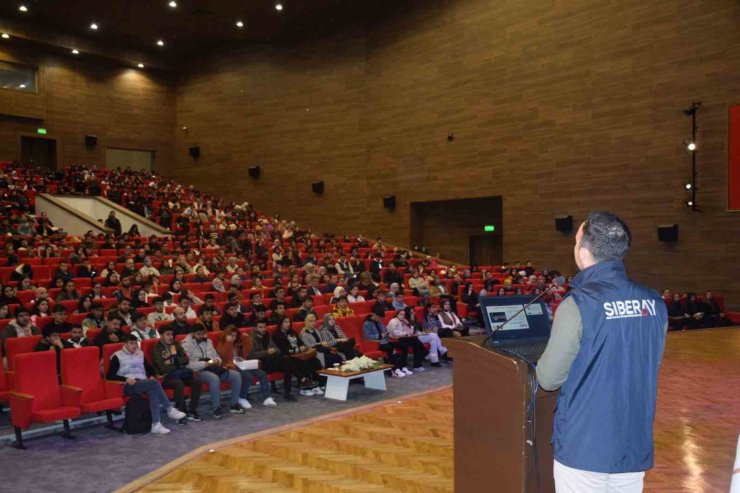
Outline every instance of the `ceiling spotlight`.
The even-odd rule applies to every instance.
[[[686,202],[686,206],[688,207],[692,207],[694,206],[694,202],[691,200],[687,200]]]
[[[23,89],[26,88],[26,84],[21,84],[20,83],[19,88]]]
[[[239,28],[243,28],[244,24],[241,20],[240,20],[236,22],[236,26]]]
[[[19,11],[23,12],[27,12],[28,10],[27,6],[25,5],[20,5],[19,7]]]
[[[99,26],[95,23],[91,23],[89,27],[90,27],[91,30],[98,30]]]
[[[692,183],[686,183],[685,185],[685,189],[687,190],[691,190],[693,187]]]
[[[79,54],[79,51],[76,49],[72,49],[71,52],[72,54],[77,55]]]
[[[178,7],[177,6],[177,2],[173,0],[168,3],[169,7],[174,8]]]
[[[139,69],[143,69],[144,68],[144,64],[142,63],[138,63],[137,66]]]
[[[691,141],[690,140],[687,144],[687,149],[690,151],[695,151],[697,147],[695,142]]]
[[[160,39],[160,40],[157,41],[156,44],[161,47],[162,46],[164,46],[164,41]]]
[[[2,33],[1,37],[4,39],[9,39],[10,37],[10,35],[6,33]]]
[[[282,11],[283,9],[283,5],[281,3],[277,3],[276,5],[275,3],[275,9],[279,11]]]

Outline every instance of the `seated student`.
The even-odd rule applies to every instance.
[[[61,334],[69,332],[73,327],[71,323],[67,322],[68,314],[67,308],[60,304],[54,307],[52,311],[52,320],[43,328],[49,327],[53,327],[55,332]]]
[[[371,306],[371,311],[377,308],[381,308],[385,311],[393,311],[393,306],[391,302],[387,299],[386,292],[380,289],[379,289],[374,292],[375,299],[375,303]]]
[[[160,297],[156,297],[153,301],[154,311],[148,314],[147,317],[148,321],[153,325],[157,322],[162,321],[170,321],[174,320],[174,316],[166,312],[164,305],[164,300]]]
[[[249,326],[249,322],[246,316],[240,312],[238,303],[233,302],[226,305],[225,311],[220,320],[220,325],[224,327],[232,325],[238,328],[247,327]]]
[[[690,328],[701,328],[708,327],[708,318],[705,316],[704,307],[702,303],[698,301],[696,293],[692,292],[688,292],[685,307],[686,314],[693,319],[694,326]]]
[[[59,293],[56,297],[55,302],[67,301],[76,301],[80,299],[80,293],[76,290],[74,281],[70,279],[70,280],[65,281],[63,289]]]
[[[316,313],[314,310],[314,304],[312,296],[307,296],[304,300],[298,311],[294,316],[293,321],[300,322],[304,321],[308,315],[313,315],[316,319]]]
[[[90,306],[90,311],[87,316],[81,323],[83,331],[86,337],[88,329],[100,329],[104,328],[106,321],[104,317],[104,309],[103,304],[95,300]]]
[[[283,372],[284,376],[283,385],[283,397],[289,401],[296,401],[295,397],[291,394],[292,376],[292,369],[293,367],[291,358],[283,357],[281,353],[268,333],[265,322],[261,322],[256,324],[254,329],[250,335],[252,342],[251,351],[247,359],[259,359],[261,368],[267,373],[279,372]]]
[[[161,424],[161,407],[165,407],[167,415],[170,419],[178,421],[186,417],[186,414],[174,407],[167,397],[159,382],[153,378],[155,374],[154,370],[145,359],[143,352],[139,349],[137,339],[133,336],[124,334],[122,340],[124,347],[111,356],[109,369],[106,376],[107,380],[125,381],[123,390],[124,396],[145,395],[149,401],[152,420],[151,433],[156,434],[166,434],[171,431]]]
[[[249,389],[255,377],[259,380],[261,393],[264,407],[275,407],[277,404],[271,396],[271,392],[270,385],[267,374],[264,370],[257,368],[249,370],[240,369],[236,364],[237,359],[248,360],[252,349],[252,341],[249,335],[245,333],[240,333],[238,329],[232,325],[224,329],[220,336],[216,349],[219,355],[223,360],[224,367],[238,372],[241,376],[241,387],[239,404],[245,409],[252,408],[248,400]],[[259,322],[264,324],[264,320]]]
[[[266,305],[264,305],[262,297],[260,293],[256,292],[255,292],[250,295],[251,310],[253,311],[260,307],[264,308],[264,312],[268,309]]]
[[[215,296],[211,293],[204,295],[204,300],[200,310],[206,309],[210,309],[213,315],[218,316],[219,314],[218,310],[215,304]]]
[[[321,390],[313,390],[318,388],[315,372],[321,368],[321,364],[314,352],[308,351],[311,349],[305,345],[298,335],[292,328],[292,324],[290,319],[286,317],[280,323],[272,338],[275,344],[283,356],[291,358],[292,372],[299,380],[301,387],[300,393],[305,396],[323,393]]]
[[[316,322],[316,316],[312,314],[308,314],[305,319],[304,323],[304,327],[300,333],[301,341],[308,347],[317,350],[317,357],[323,368],[331,368],[336,364],[342,364],[342,358],[339,354],[332,351],[332,345],[330,341],[322,338],[321,331],[315,326]]]
[[[705,315],[708,320],[708,326],[713,327],[720,327],[733,325],[732,323],[725,315],[722,311],[717,301],[710,290],[705,293],[705,298],[703,302]]]
[[[276,306],[274,310],[273,309],[270,316],[267,321],[268,325],[276,325],[280,323],[287,315],[286,307],[284,302],[279,302]]]
[[[132,325],[132,316],[134,312],[131,307],[131,302],[130,298],[123,297],[119,301],[116,308],[109,312],[109,318],[118,318],[122,321],[121,325]]]
[[[351,286],[347,299],[349,303],[364,302],[365,298],[360,294],[360,286],[356,283]]]
[[[104,329],[95,337],[94,342],[95,345],[101,348],[101,354],[103,345],[112,343],[123,342],[123,339],[126,334],[121,328],[122,323],[120,318],[109,318],[106,322]]]
[[[77,348],[86,347],[90,345],[90,341],[84,336],[82,327],[73,327],[69,333],[69,338],[65,341],[73,348]]]
[[[389,363],[394,365],[393,375],[399,378],[414,374],[406,366],[409,347],[405,346],[406,353],[403,353],[404,346],[390,340],[388,331],[382,320],[384,316],[384,310],[379,309],[372,312],[366,317],[362,327],[363,333],[363,338],[369,341],[374,341],[379,343],[379,349],[387,354],[386,359]],[[395,354],[396,348],[402,352],[401,357]]]
[[[390,338],[395,338],[401,347],[406,346],[405,352],[402,348],[402,354],[408,354],[409,347],[413,352],[413,370],[419,372],[424,371],[423,362],[428,353],[423,344],[414,332],[414,329],[406,318],[406,314],[404,310],[398,310],[395,317],[389,321],[387,328]]]
[[[443,344],[438,334],[433,328],[425,329],[422,324],[416,321],[413,307],[406,307],[404,310],[406,319],[418,335],[418,340],[425,344],[430,344],[430,349],[426,359],[430,360],[433,366],[440,366],[438,357],[442,356],[447,362],[453,361],[447,356],[448,350]]]
[[[131,327],[131,335],[134,335],[139,341],[147,339],[154,339],[158,338],[158,333],[148,322],[147,318],[143,313],[134,312],[132,319],[133,323]]]
[[[189,324],[184,311],[181,307],[178,307],[173,310],[173,314],[174,320],[168,326],[173,328],[173,330],[176,336],[178,335],[189,334],[193,327]]]
[[[204,307],[201,311],[199,322],[205,327],[208,332],[217,332],[221,330],[220,325],[218,321],[213,318],[215,313],[212,308]]]
[[[47,351],[56,351],[57,369],[57,373],[61,375],[61,351],[64,349],[69,349],[75,347],[67,341],[62,339],[60,334],[56,328],[50,324],[42,330],[42,338],[34,348],[34,352]]]
[[[354,338],[348,338],[343,331],[332,314],[325,314],[323,318],[323,322],[320,328],[320,332],[321,340],[329,343],[330,347],[336,349],[340,355],[345,361],[357,357],[362,356],[362,353],[356,349],[356,342]]]
[[[293,308],[298,308],[302,306],[305,300],[308,296],[308,289],[304,286],[299,286],[297,293],[293,296],[292,305]]]
[[[254,310],[252,314],[248,320],[248,327],[254,327],[258,322],[263,321],[267,322],[266,312],[264,306],[258,305]]]
[[[338,299],[337,303],[332,312],[333,317],[336,319],[355,315],[354,310],[349,306],[347,296],[342,296]]]
[[[451,304],[450,300],[446,299],[442,301],[442,308],[438,315],[441,327],[438,334],[441,337],[455,337],[468,336],[469,330],[467,327],[463,326],[462,322],[455,312],[451,308]]]
[[[230,413],[241,414],[245,411],[239,403],[239,397],[241,386],[241,376],[236,371],[225,368],[222,361],[208,336],[205,327],[200,324],[195,324],[191,333],[182,341],[182,346],[189,358],[188,368],[198,372],[202,382],[208,385],[212,409],[214,418],[219,419],[224,416],[220,403],[220,382],[229,382],[231,388]]]
[[[91,311],[91,307],[93,303],[93,299],[92,294],[87,294],[79,299],[76,309],[74,311],[75,314],[86,314]]]
[[[285,298],[285,289],[281,286],[276,286],[274,289],[274,298],[270,305],[270,309],[274,311],[278,303],[283,303],[287,308],[288,304]]]
[[[15,317],[3,330],[2,335],[2,344],[3,354],[5,351],[5,341],[9,338],[24,337],[41,334],[41,330],[32,323],[29,310],[22,306],[21,306],[16,310]]]
[[[160,340],[154,348],[152,354],[153,365],[157,374],[163,376],[162,387],[166,389],[173,389],[175,396],[176,408],[188,415],[179,420],[180,425],[188,421],[198,422],[203,420],[197,411],[201,393],[202,384],[198,374],[188,367],[189,357],[179,343],[175,341],[175,337],[173,329],[167,325],[160,328]],[[189,386],[191,393],[189,408],[185,405],[185,386]]]
[[[669,327],[675,330],[681,330],[686,326],[693,329],[694,323],[694,319],[686,314],[678,293],[672,294],[672,300],[668,306]]]
[[[404,295],[402,291],[399,291],[394,294],[392,301],[392,305],[394,310],[398,311],[399,310],[404,310],[407,306],[404,300]]]
[[[192,304],[190,299],[186,297],[181,297],[179,305],[185,313],[186,320],[195,320],[199,317],[196,312],[192,307]]]

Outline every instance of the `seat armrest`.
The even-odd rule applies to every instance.
[[[14,383],[15,371],[11,370],[7,370],[5,373],[6,377],[6,384],[8,389],[11,390],[14,388]],[[2,364],[1,360],[0,364]]]
[[[82,388],[66,385],[60,385],[61,398],[63,406],[74,407],[80,407],[82,394]]]
[[[13,391],[8,393],[11,410],[11,420],[14,427],[25,429],[29,427],[31,423],[31,419],[34,396]]]
[[[729,320],[734,324],[732,325],[740,325],[740,312],[725,312],[725,314]]]
[[[123,390],[124,382],[112,380],[104,380],[104,385],[106,396],[109,398],[119,397],[123,397]]]

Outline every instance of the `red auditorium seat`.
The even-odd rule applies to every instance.
[[[3,353],[2,355],[2,350],[0,347],[0,402],[8,402],[9,396],[10,387],[7,379],[4,366],[2,363]]]
[[[113,354],[123,348],[124,343],[118,342],[120,343],[115,343],[103,345],[101,358],[103,370],[103,375],[106,376],[110,365],[110,360]]]
[[[95,347],[87,347],[83,348],[63,350],[61,354],[61,375],[63,384],[82,389],[82,394],[80,402],[81,413],[95,413],[105,411],[108,423],[108,427],[112,428],[112,412],[120,410],[124,406],[123,393],[123,388],[120,382],[104,380],[100,374],[99,348]]]
[[[82,394],[82,389],[59,384],[57,375],[56,354],[47,351],[17,355],[15,363],[16,367],[15,384],[14,390],[9,393],[12,423],[15,429],[16,441],[15,448],[24,449],[21,430],[29,428],[33,422],[48,422],[63,421],[65,431],[62,437],[73,438],[70,433],[69,420],[77,417],[81,414],[80,405]]]

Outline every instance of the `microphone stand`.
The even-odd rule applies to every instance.
[[[555,287],[560,287],[555,281],[552,285],[547,288],[541,293],[528,303],[521,308],[518,312],[503,323],[498,325],[495,329],[493,329],[489,335],[480,343],[480,347],[484,347],[489,340],[491,340],[494,335],[511,321],[537,301],[541,299],[546,295],[550,293]]]

